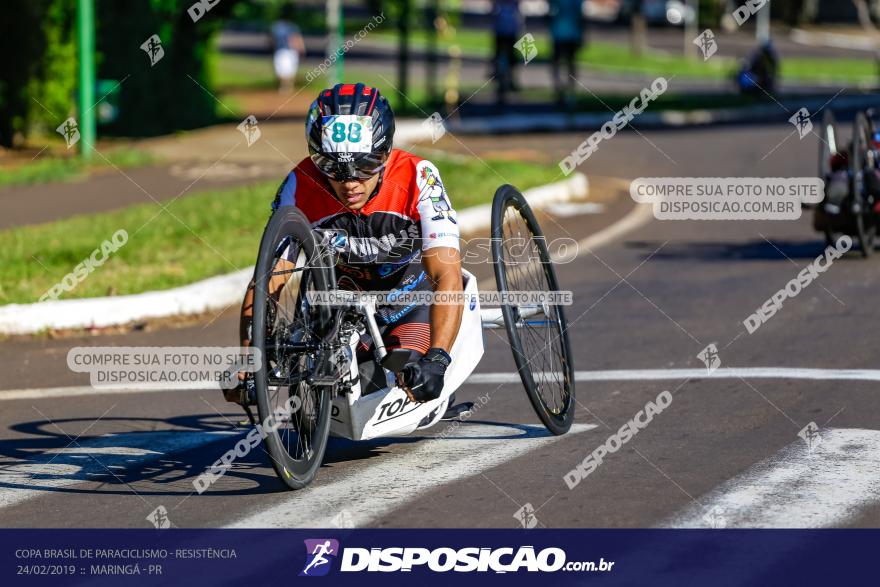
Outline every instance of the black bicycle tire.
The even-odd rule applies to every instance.
[[[508,304],[501,304],[502,312],[515,364],[528,397],[537,415],[548,430],[555,435],[565,434],[570,428],[574,419],[575,385],[573,362],[567,324],[562,306],[556,306],[559,332],[564,365],[564,384],[567,395],[567,402],[560,418],[554,415],[538,391],[529,361],[526,357],[519,331],[515,326],[517,317],[514,308]],[[505,184],[498,188],[493,199],[491,219],[493,262],[498,292],[508,291],[507,272],[502,247],[504,216],[509,205],[516,207],[526,224],[537,246],[541,260],[548,291],[559,291],[558,282],[542,232],[527,201],[515,187]]]
[[[320,246],[308,221],[301,211],[292,206],[283,206],[275,210],[263,233],[254,275],[254,313],[252,335],[253,343],[260,351],[263,358],[262,368],[254,373],[254,377],[260,422],[265,422],[272,412],[269,395],[268,384],[266,342],[266,301],[268,297],[268,280],[273,268],[278,244],[287,236],[295,238],[301,245],[307,259],[319,261],[311,264],[309,279],[315,279],[317,290],[328,291],[334,283],[332,264]],[[277,429],[264,435],[263,443],[269,455],[271,463],[279,478],[291,489],[301,489],[313,481],[322,463],[328,441],[333,391],[331,387],[318,387],[320,412],[316,419],[316,433],[312,443],[312,456],[304,461],[295,460],[284,447]],[[332,319],[329,306],[319,306],[317,329],[322,334]]]

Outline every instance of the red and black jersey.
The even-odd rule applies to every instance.
[[[315,229],[323,233],[323,238],[338,252],[337,271],[341,287],[345,275],[352,281],[353,289],[388,291],[396,289],[420,273],[421,251],[441,246],[459,249],[459,233],[455,212],[451,206],[437,169],[432,163],[402,150],[394,149],[387,160],[377,189],[360,211],[350,210],[337,200],[328,182],[309,158],[303,159],[288,175],[277,191],[272,210],[282,205],[294,205],[302,211]]]

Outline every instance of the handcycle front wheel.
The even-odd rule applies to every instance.
[[[253,373],[259,416],[263,432],[263,442],[273,467],[281,480],[293,489],[303,488],[312,481],[321,465],[327,444],[334,387],[330,386],[313,386],[308,377],[314,372],[317,351],[333,319],[329,305],[310,304],[306,293],[328,291],[334,283],[332,263],[318,242],[305,216],[293,206],[282,206],[274,212],[264,232],[255,269],[254,284],[252,339],[261,356],[261,368]]]
[[[567,325],[561,303],[526,304],[512,303],[502,300],[501,309],[518,373],[533,407],[539,418],[551,433],[561,435],[570,429],[574,416],[574,372]],[[556,275],[543,234],[533,213],[523,195],[511,185],[503,185],[497,190],[493,200],[491,220],[493,260],[498,291],[503,295],[536,292],[551,294],[559,291]]]

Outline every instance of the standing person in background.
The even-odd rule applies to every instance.
[[[583,44],[584,28],[584,18],[582,12],[582,0],[549,0],[548,7],[549,26],[553,44],[552,67],[552,72],[557,103],[569,102],[573,99],[575,78],[577,73],[575,60],[577,52]],[[568,72],[564,81],[562,80],[560,68],[564,60],[566,64]]]
[[[495,38],[494,74],[497,78],[499,101],[503,101],[504,92],[517,89],[513,76],[515,65],[518,59],[515,53],[515,43],[519,40],[523,26],[523,18],[519,8],[519,0],[495,0],[493,8],[493,22]]]
[[[303,38],[298,27],[287,20],[278,20],[271,26],[271,34],[273,46],[273,65],[280,93],[289,93],[293,90],[295,78],[300,58],[305,55],[305,47]]]

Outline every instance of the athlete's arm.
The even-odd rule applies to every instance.
[[[430,312],[431,334],[431,348],[442,348],[448,355],[454,343],[460,326],[464,305],[462,297],[463,287],[460,253],[457,249],[449,247],[435,247],[423,252],[423,263],[427,276],[431,280],[435,293],[452,294],[447,296],[456,303],[431,304]]]
[[[430,161],[422,160],[416,164],[415,187],[418,195],[416,211],[421,227],[423,265],[436,293],[459,294],[451,297],[456,303],[432,304],[430,311],[431,333],[431,347],[443,349],[449,355],[460,326],[464,303],[461,296],[463,288],[458,225],[455,212],[448,198],[438,170]]]

